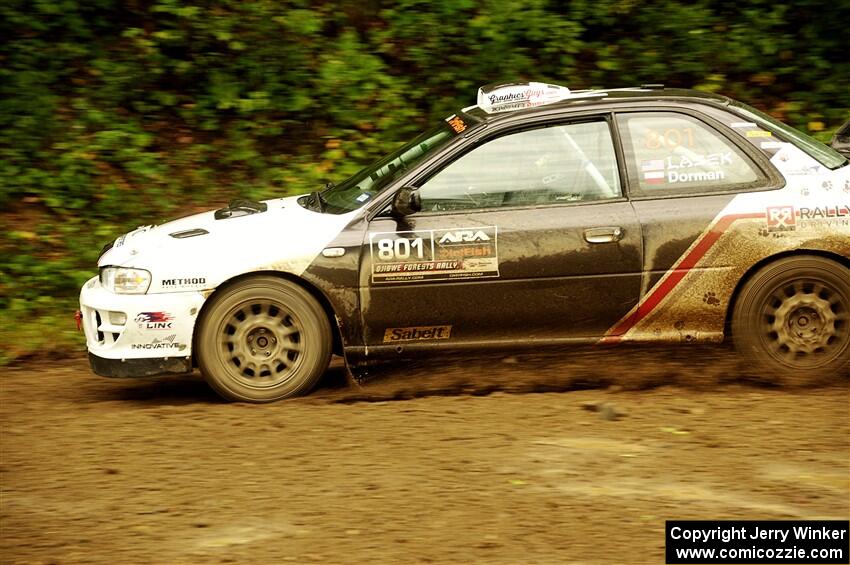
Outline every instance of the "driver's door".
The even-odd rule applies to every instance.
[[[366,346],[399,346],[439,344],[482,345],[503,342],[554,342],[600,337],[634,306],[639,299],[642,261],[641,231],[630,202],[624,199],[609,120],[603,117],[575,123],[560,123],[498,134],[478,144],[449,163],[441,163],[418,181],[423,210],[399,219],[383,214],[370,220],[361,255],[361,298]]]

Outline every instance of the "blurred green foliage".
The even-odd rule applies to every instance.
[[[478,85],[495,81],[525,79],[549,80],[575,88],[631,86],[650,81],[720,92],[750,103],[823,138],[850,114],[850,59],[847,55],[848,2],[743,0],[599,0],[499,2],[490,0],[408,0],[329,3],[300,0],[230,0],[219,2],[180,0],[5,0],[0,6],[0,213],[4,226],[0,242],[0,304],[7,347],[20,332],[7,329],[12,320],[37,325],[72,306],[79,287],[93,273],[100,246],[130,228],[225,202],[231,195],[264,198],[315,189],[330,179],[337,182],[424,128],[428,122],[473,102]]]

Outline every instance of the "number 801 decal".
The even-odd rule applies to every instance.
[[[411,257],[412,251],[417,259],[422,260],[425,258],[423,238],[417,237],[411,239],[401,237],[397,238],[384,238],[377,240],[378,258],[383,261],[390,261],[400,259],[405,260]]]
[[[369,233],[372,269],[372,283],[379,283],[467,278],[498,277],[497,229],[494,225],[485,227],[397,232]]]

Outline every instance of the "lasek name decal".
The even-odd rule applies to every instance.
[[[480,227],[399,232],[382,232],[369,234],[372,265],[372,283],[381,283],[472,278],[499,277],[499,270],[497,248],[497,226]]]
[[[402,328],[387,328],[383,338],[383,343],[389,343],[413,341],[434,340],[449,339],[451,335],[452,325],[442,325],[440,326],[406,327]]]
[[[733,165],[732,152],[723,152],[704,155],[693,155],[693,158],[685,156],[677,157],[669,156],[665,158],[648,160],[641,163],[641,169],[644,183],[650,184],[700,182],[724,180],[727,176],[722,168]],[[695,171],[692,169],[704,169]]]

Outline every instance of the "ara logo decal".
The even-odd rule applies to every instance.
[[[458,230],[456,231],[448,231],[439,239],[438,243],[441,245],[467,243],[485,242],[490,241],[490,237],[483,231],[479,230]]]
[[[796,227],[796,218],[795,211],[793,206],[774,206],[772,207],[767,207],[766,212],[767,227],[769,232],[778,231],[793,231]]]
[[[171,314],[164,312],[142,312],[135,317],[135,321],[140,329],[153,330],[160,330],[171,329],[174,319]]]

